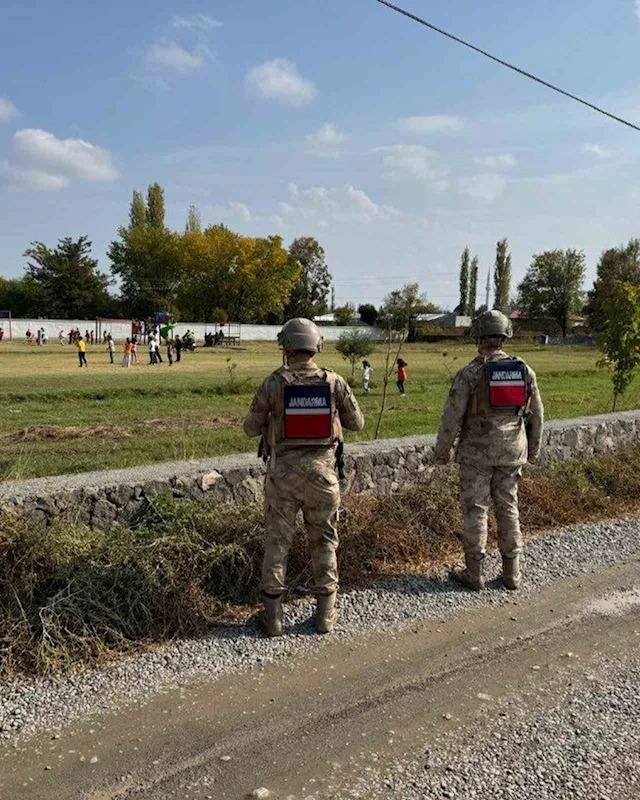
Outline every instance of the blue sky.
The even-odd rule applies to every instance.
[[[340,302],[379,302],[388,290],[416,279],[431,299],[449,307],[456,305],[458,258],[465,245],[478,254],[484,276],[493,259],[496,239],[507,236],[512,244],[515,283],[524,274],[533,253],[561,246],[586,250],[591,281],[600,251],[640,233],[640,135],[520,77],[395,14],[373,0],[237,0],[222,2],[88,3],[84,0],[3,0],[0,45],[0,275],[22,274],[22,251],[35,239],[53,245],[60,236],[88,234],[103,270],[108,267],[105,251],[119,224],[125,223],[131,190],[157,180],[166,188],[168,224],[182,229],[189,204],[197,205],[206,224],[221,221],[248,235],[316,236],[325,247]],[[562,2],[405,0],[404,7],[640,125],[640,3],[633,0],[566,0]]]

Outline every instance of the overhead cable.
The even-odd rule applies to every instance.
[[[512,70],[585,106],[622,124],[640,132],[640,126],[613,114],[571,93],[512,64],[499,58],[484,50],[462,39],[391,3],[386,0],[375,0],[381,4],[416,22],[488,58],[495,62]]]

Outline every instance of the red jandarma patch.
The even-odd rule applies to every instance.
[[[285,439],[329,439],[331,435],[331,392],[329,384],[318,384],[316,385],[292,386],[285,386],[284,408],[285,414]]]
[[[524,407],[527,403],[528,397],[526,378],[526,369],[524,363],[517,361],[499,361],[487,363],[487,368],[489,384],[489,399],[491,408],[499,409]]]

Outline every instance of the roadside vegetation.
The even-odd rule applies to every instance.
[[[282,363],[275,342],[248,343],[244,349],[222,348],[200,349],[194,354],[185,353],[180,364],[149,367],[141,350],[142,365],[126,369],[108,364],[108,356],[101,344],[88,348],[89,370],[78,370],[75,348],[52,343],[43,349],[5,341],[0,344],[0,408],[0,480],[15,480],[50,475],[210,457],[255,449],[255,443],[245,437],[240,424],[263,377]],[[443,343],[403,345],[403,356],[408,363],[407,397],[398,397],[392,379],[380,437],[395,437],[435,432],[453,373],[475,356],[473,344]],[[611,408],[611,383],[607,370],[597,369],[598,351],[592,347],[542,347],[515,341],[508,350],[527,359],[539,376],[548,417],[571,417],[608,412]],[[382,399],[385,347],[378,344],[369,359],[374,369],[369,396],[362,397],[358,369],[355,374],[356,393],[368,420],[364,432],[347,435],[347,442],[373,438]],[[350,368],[333,346],[328,345],[317,361],[349,376]],[[619,401],[619,409],[640,407],[640,384],[634,381]]]
[[[116,526],[108,533],[75,524],[72,513],[49,528],[31,526],[19,518],[3,517],[0,529],[0,679],[6,680],[17,674],[50,675],[76,667],[90,667],[123,655],[153,648],[176,638],[199,636],[217,625],[237,624],[248,617],[257,601],[263,536],[262,506],[178,502],[158,496],[130,527]],[[392,496],[362,495],[346,496],[340,555],[341,584],[345,591],[387,577],[430,571],[454,561],[461,555],[457,476],[455,469],[439,469],[430,480]],[[566,461],[544,469],[529,469],[521,482],[522,523],[528,537],[557,526],[640,512],[640,446],[591,461]],[[309,562],[304,534],[300,530],[289,560],[288,578],[292,593],[309,579]]]

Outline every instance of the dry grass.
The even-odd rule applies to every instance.
[[[192,418],[187,420],[180,418],[163,418],[140,420],[129,426],[111,425],[79,426],[45,425],[27,426],[12,433],[3,435],[0,439],[13,443],[32,443],[50,441],[65,441],[85,439],[127,439],[146,432],[174,430],[183,428],[187,426],[202,429],[214,430],[238,427],[242,421],[242,417],[218,416],[207,418]]]
[[[48,529],[29,526],[22,520],[4,517],[0,537],[0,679],[20,673],[47,675],[78,665],[94,665],[120,655],[149,648],[176,637],[192,636],[247,615],[257,601],[263,535],[262,508],[257,505],[241,508],[230,504],[180,503],[159,496],[130,528],[116,527],[106,534],[61,519]],[[456,470],[439,470],[431,480],[390,497],[362,495],[347,497],[341,528],[340,568],[342,588],[361,586],[383,576],[414,573],[452,562],[461,554]],[[551,527],[640,511],[640,447],[619,454],[585,462],[574,461],[528,472],[521,484],[521,515],[527,536]],[[290,555],[288,576],[291,588],[310,578],[305,536],[301,530]]]

